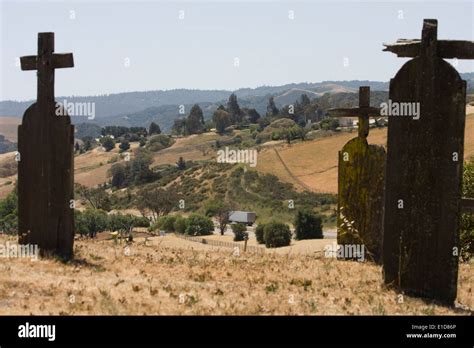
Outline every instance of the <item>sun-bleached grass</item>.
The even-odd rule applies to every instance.
[[[309,254],[291,254],[267,253],[263,255],[245,254],[234,256],[232,250],[212,247],[168,236],[154,238],[150,240],[138,239],[130,248],[129,256],[125,255],[124,246],[115,244],[109,240],[78,240],[75,245],[75,259],[66,264],[52,258],[33,261],[26,259],[0,259],[0,314],[71,315],[91,314],[118,315],[132,314],[143,315],[318,315],[333,314],[337,315],[434,314],[471,314],[468,309],[452,308],[404,295],[403,303],[398,303],[397,292],[384,286],[382,281],[381,268],[373,264],[337,260]],[[472,283],[473,265],[462,264],[460,268],[458,300],[463,306],[473,308]],[[8,237],[0,236],[0,242],[5,243]]]

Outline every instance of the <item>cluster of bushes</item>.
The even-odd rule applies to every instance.
[[[232,224],[231,227],[234,234],[234,241],[243,241],[247,239],[248,239],[248,234],[246,231],[246,227],[245,225],[240,223],[235,223],[237,224]]]
[[[101,129],[101,135],[106,136],[112,135],[114,138],[125,137],[130,137],[131,135],[135,135],[139,137],[142,136],[147,136],[148,133],[145,127],[134,127],[114,126],[106,126]]]
[[[295,227],[295,240],[314,239],[323,239],[322,221],[322,217],[316,214],[311,211],[305,210],[301,210],[297,212],[294,223]]]
[[[174,141],[170,136],[163,134],[159,134],[153,136],[149,139],[147,144],[145,146],[146,149],[152,152],[156,152],[171,146],[174,142]]]
[[[132,215],[114,214],[108,215],[105,211],[98,209],[87,209],[83,212],[76,210],[74,215],[76,232],[84,236],[95,237],[98,232],[109,231],[117,231],[121,233],[127,233],[131,232],[131,229],[135,227],[149,227],[150,223],[148,219],[144,217],[137,217]]]
[[[261,244],[265,244],[266,247],[271,248],[281,247],[290,245],[292,235],[289,226],[283,223],[273,221],[266,224],[259,224],[255,231],[257,242]]]
[[[17,200],[17,193],[16,188],[3,200],[0,200],[0,232],[7,234],[17,234],[18,228],[18,223]]]
[[[195,236],[200,236],[209,235],[213,234],[214,230],[214,225],[211,219],[205,216],[197,214],[192,214],[187,218],[176,215],[168,215],[158,218],[156,222],[149,228],[150,231],[163,230],[168,233],[173,232]]]
[[[255,233],[258,244],[265,244],[265,246],[270,248],[286,246],[290,245],[292,236],[289,226],[283,223],[273,221],[266,224],[259,224],[256,229]],[[323,239],[322,224],[322,218],[318,215],[310,211],[297,211],[294,224],[295,226],[295,240],[312,239]]]
[[[111,185],[116,188],[120,188],[147,183],[154,181],[157,177],[156,173],[153,172],[150,167],[153,161],[153,156],[146,150],[140,149],[137,150],[133,159],[124,163],[115,163],[110,169],[108,174],[111,176]]]

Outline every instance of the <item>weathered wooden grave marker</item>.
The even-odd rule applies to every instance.
[[[343,117],[358,116],[358,136],[346,143],[339,153],[338,172],[338,205],[337,228],[337,241],[339,245],[353,245],[360,244],[364,245],[364,250],[368,258],[376,262],[381,262],[383,218],[384,190],[385,160],[386,156],[383,146],[369,145],[367,141],[369,130],[369,116],[380,116],[379,108],[370,107],[370,87],[359,87],[359,108],[330,109],[329,114],[334,117]]]
[[[465,117],[466,83],[444,58],[474,59],[474,42],[462,41],[437,40],[437,20],[426,19],[423,26],[422,40],[398,40],[396,44],[386,45],[386,51],[390,51],[401,57],[415,57],[402,67],[391,81],[389,96],[391,103],[419,103],[420,111],[419,120],[412,117],[389,117],[388,132],[383,254],[384,279],[387,284],[394,284],[408,293],[451,303],[456,299],[457,286],[459,235],[459,222],[461,207],[461,194]]]
[[[21,57],[21,70],[37,70],[37,102],[33,104],[25,111],[22,123],[18,128],[18,150],[21,156],[18,165],[19,244],[37,244],[42,254],[49,253],[54,253],[67,258],[71,257],[73,253],[74,225],[74,212],[70,205],[73,198],[73,159],[74,129],[67,114],[57,116],[54,94],[54,69],[61,68],[73,67],[73,57],[71,53],[65,54],[54,54],[54,33],[38,33],[38,55]]]

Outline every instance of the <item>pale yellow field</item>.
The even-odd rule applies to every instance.
[[[22,123],[22,118],[20,117],[0,117],[0,134],[5,136],[5,138],[13,142],[17,142],[17,133],[18,125]]]
[[[348,141],[357,135],[355,133],[344,133],[316,140],[297,143],[290,145],[281,145],[276,148],[290,172],[288,172],[276,154],[274,148],[267,148],[263,149],[259,152],[257,168],[259,171],[276,175],[283,181],[291,183],[303,190],[303,188],[299,181],[316,192],[328,192],[337,193],[337,172],[338,152],[344,145]],[[464,158],[466,159],[474,155],[474,114],[469,114],[466,119],[464,154]],[[378,129],[371,129],[368,138],[369,143],[373,144],[386,146],[387,136],[387,128],[382,128]]]
[[[397,303],[399,293],[383,285],[380,267],[373,264],[338,260],[300,253],[275,254],[271,252],[260,255],[247,253],[234,256],[231,249],[217,248],[186,241],[169,235],[165,237],[153,237],[145,244],[144,238],[138,238],[130,247],[129,256],[125,255],[124,246],[115,244],[109,240],[81,240],[75,242],[75,260],[65,264],[53,259],[41,259],[33,262],[28,259],[3,259],[0,263],[0,314],[69,315],[91,314],[118,315],[166,314],[171,315],[239,315],[313,315],[338,314],[369,315],[399,314],[470,315],[473,307],[472,284],[469,280],[473,265],[462,264],[460,268],[457,306],[452,308],[404,295],[403,303]],[[16,241],[1,235],[0,243]]]

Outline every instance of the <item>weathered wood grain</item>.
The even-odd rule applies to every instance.
[[[456,252],[459,248],[459,223],[461,203],[461,189],[463,166],[466,84],[451,65],[438,56],[437,25],[436,20],[425,20],[423,28],[419,55],[405,64],[391,81],[389,96],[392,102],[420,102],[420,117],[417,121],[411,117],[389,117],[388,130],[383,256],[384,277],[387,284],[394,284],[407,293],[451,303],[455,300],[457,291],[458,256]]]
[[[385,158],[385,149],[381,146],[369,145],[367,141],[369,130],[369,124],[368,120],[370,116],[380,116],[379,108],[370,107],[370,87],[359,87],[359,108],[330,109],[329,114],[334,117],[359,116],[358,129],[358,136],[346,143],[339,153],[338,172],[338,206],[337,229],[337,241],[339,245],[363,245],[367,259],[380,263],[381,261],[383,226],[384,192]],[[346,254],[343,258],[358,258]]]
[[[38,100],[25,111],[22,123],[18,128],[18,150],[20,154],[20,160],[18,164],[18,202],[19,224],[19,244],[37,244],[42,254],[56,254],[69,259],[73,254],[74,226],[74,212],[70,205],[73,195],[73,159],[74,129],[68,115],[56,116],[54,94],[54,68],[73,66],[72,54],[60,55],[53,54],[54,48],[54,33],[39,33],[38,38],[38,56],[21,57],[22,69],[27,70],[38,69]]]

